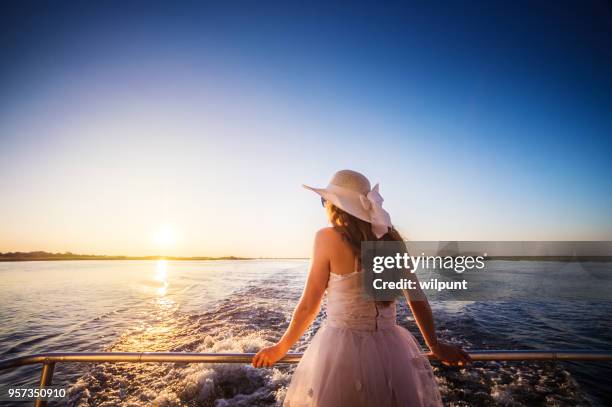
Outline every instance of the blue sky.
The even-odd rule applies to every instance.
[[[309,4],[234,2],[226,4],[135,2],[3,2],[0,17],[0,189],[0,250],[43,250],[100,253],[150,254],[159,250],[150,239],[160,227],[174,231],[176,243],[163,249],[170,254],[292,256],[308,255],[312,233],[326,222],[313,194],[299,188],[302,183],[325,185],[336,169],[355,168],[379,183],[395,225],[410,239],[437,240],[612,240],[612,99],[612,11],[608,3],[596,2],[446,2],[424,4],[325,3]]]

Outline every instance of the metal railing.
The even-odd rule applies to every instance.
[[[51,386],[53,374],[56,363],[179,363],[250,363],[255,353],[209,353],[151,352],[101,352],[99,353],[44,353],[24,356],[6,360],[0,362],[0,371],[27,365],[42,364],[41,378],[39,383],[39,387]],[[470,350],[469,354],[473,361],[577,361],[608,362],[612,361],[612,351],[590,351],[556,350],[537,351],[533,350]],[[298,363],[302,356],[302,353],[290,353],[276,363]],[[37,399],[34,405],[38,407],[44,407],[48,403],[42,399]],[[431,354],[426,354],[429,359],[434,361],[437,359]]]

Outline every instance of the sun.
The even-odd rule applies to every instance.
[[[153,236],[153,241],[161,248],[167,248],[174,245],[176,242],[176,236],[173,229],[170,225],[162,225],[158,227]]]

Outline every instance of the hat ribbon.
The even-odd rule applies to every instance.
[[[392,226],[389,213],[382,208],[383,199],[379,192],[379,184],[377,183],[366,196],[360,194],[360,200],[363,207],[369,214],[372,227],[372,232],[377,236],[375,237],[380,238],[386,234],[391,226]]]

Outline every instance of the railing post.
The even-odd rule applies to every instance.
[[[55,363],[53,362],[44,362],[42,368],[40,381],[39,388],[42,388],[51,385],[54,371]],[[47,400],[45,399],[37,398],[35,402],[35,407],[47,407]]]

